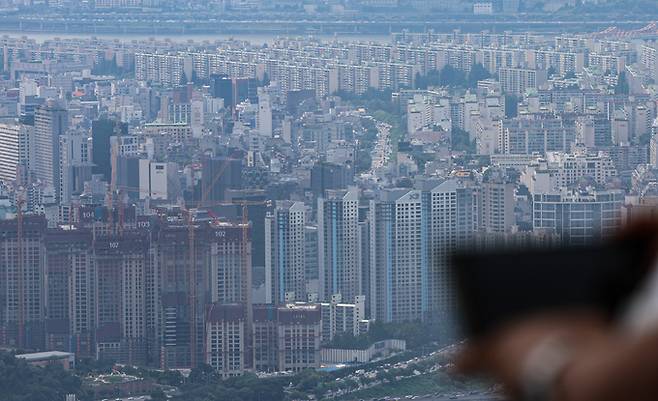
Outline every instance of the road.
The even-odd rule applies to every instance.
[[[390,133],[391,127],[388,123],[377,122],[378,137],[372,156],[372,172],[374,172],[380,168],[386,166],[389,162],[392,151],[390,140]]]
[[[418,398],[414,401],[503,401],[503,398],[496,395],[488,395],[478,395],[458,397],[443,397],[445,396],[436,397]]]

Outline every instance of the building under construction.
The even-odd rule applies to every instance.
[[[78,215],[88,220],[49,230],[45,218],[33,216],[0,222],[0,281],[8,283],[0,287],[0,343],[5,346],[37,350],[59,350],[132,364],[172,368],[188,368],[204,362],[206,309],[212,302],[251,304],[251,245],[249,224],[224,222],[214,219],[199,220],[187,218],[183,213],[135,218],[129,215],[128,224],[119,225],[119,215],[98,209],[78,211]]]

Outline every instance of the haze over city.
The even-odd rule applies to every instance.
[[[619,229],[655,212],[658,201],[658,30],[656,1],[586,0],[189,0],[0,0],[0,388],[13,400],[82,401],[100,399],[256,401],[402,399],[489,401],[503,399],[499,385],[449,374],[463,340],[458,298],[450,269],[451,257],[461,249],[488,250],[512,246],[584,246],[612,238]]]

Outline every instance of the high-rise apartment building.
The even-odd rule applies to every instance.
[[[520,95],[524,95],[528,89],[537,89],[547,81],[547,74],[546,70],[540,70],[524,68],[511,67],[499,68],[499,80],[501,84],[502,91],[505,93]]]
[[[139,233],[127,233],[119,238],[108,237],[97,239],[94,245],[96,276],[96,357],[100,359],[108,359],[130,364],[146,364],[151,356],[149,352],[155,345],[153,335],[154,316],[147,303],[152,300],[154,264],[151,257],[149,239],[143,231]]]
[[[480,192],[480,201],[479,214],[481,218],[479,225],[480,230],[486,233],[497,233],[502,234],[510,232],[515,223],[515,198],[514,196],[516,184],[506,173],[502,168],[490,167],[484,172]]]
[[[248,350],[248,343],[251,336],[247,335],[247,331],[250,326],[247,322],[246,304],[219,304],[215,303],[208,307],[205,331],[205,362],[216,370],[224,378],[242,375],[250,365]]]
[[[253,325],[248,320],[247,309],[244,304],[212,304],[208,306],[205,330],[205,362],[216,369],[222,377],[238,376],[253,368],[260,372],[284,371],[293,372],[320,367],[321,315],[320,304],[293,303],[278,306],[272,305],[256,305],[253,311]]]
[[[209,237],[210,257],[211,298],[214,303],[226,304],[237,303],[251,304],[252,279],[251,270],[251,225],[217,222],[212,227],[208,233]]]
[[[616,169],[610,156],[604,152],[589,152],[581,148],[572,153],[556,152],[548,152],[545,158],[540,158],[526,166],[521,176],[521,181],[532,193],[549,193],[558,191],[563,187],[572,187],[583,180],[590,179],[599,185],[605,185],[608,179],[617,175]]]
[[[370,304],[371,318],[386,322],[402,322],[422,319],[428,310],[428,286],[427,221],[428,211],[420,190],[382,190],[379,199],[371,201],[370,208],[370,296]]]
[[[273,130],[272,123],[272,109],[271,98],[270,94],[264,92],[258,93],[258,111],[256,124],[258,132],[265,137],[272,137]]]
[[[14,181],[17,175],[17,169],[19,165],[20,155],[20,136],[21,126],[18,124],[4,124],[0,124],[0,180],[8,183]]]
[[[68,114],[67,110],[58,105],[55,101],[49,100],[46,104],[37,108],[35,115],[34,157],[35,157],[32,167],[36,179],[40,180],[44,185],[54,188],[59,201],[60,176],[60,136],[64,135],[68,128]]]
[[[575,133],[574,128],[566,124],[561,118],[554,116],[539,116],[535,118],[505,119],[499,126],[498,143],[497,147],[501,153],[508,154],[529,154],[538,153],[542,154],[548,151],[568,151],[571,143],[574,141]]]
[[[278,371],[298,372],[310,368],[320,368],[321,321],[321,310],[318,304],[288,304],[277,308],[277,348]]]
[[[77,355],[92,357],[96,355],[93,345],[95,337],[96,278],[91,232],[85,229],[75,229],[64,231],[49,231],[44,238],[47,282],[45,289],[45,301],[47,305],[45,330],[46,334],[46,349],[73,352]]]
[[[318,222],[318,264],[320,284],[320,299],[326,301],[336,294],[340,294],[343,300],[349,303],[354,301],[357,295],[361,295],[361,277],[358,248],[359,194],[357,188],[344,191],[326,191],[324,197],[318,198],[317,218]]]
[[[64,135],[59,136],[59,167],[60,175],[59,186],[57,189],[59,194],[58,198],[61,203],[69,203],[74,195],[80,195],[84,190],[84,183],[91,179],[92,169],[91,139],[84,130],[68,130]]]
[[[156,329],[161,340],[160,349],[161,366],[166,368],[187,367],[207,361],[203,350],[204,338],[208,333],[205,328],[207,306],[213,303],[220,304],[238,304],[251,305],[251,231],[249,225],[220,222],[209,223],[201,221],[195,224],[193,234],[194,249],[189,229],[184,222],[180,221],[163,227],[157,233],[156,242],[152,247],[155,257],[158,286],[152,290],[155,294],[157,322]],[[245,315],[251,317],[251,310],[245,306]],[[251,326],[248,322],[246,330]]]
[[[0,123],[0,180],[9,183],[15,180],[24,184],[29,176],[31,165],[34,161],[34,126],[19,121],[14,122]]]
[[[361,322],[365,320],[365,296],[361,295],[357,296],[354,303],[342,303],[340,295],[334,295],[329,302],[320,303],[322,322],[322,343],[329,343],[336,335],[345,334],[356,336],[360,335]]]
[[[454,252],[462,247],[470,245],[478,228],[478,205],[477,190],[470,179],[452,178],[429,190],[425,196],[429,197],[429,212],[428,235],[429,239],[428,249],[429,253],[427,281],[428,313],[427,319],[437,321],[450,327],[454,321],[457,301],[454,290],[455,284],[449,270],[450,259]],[[447,329],[452,330],[452,326]]]
[[[266,295],[266,303],[280,304],[292,301],[305,301],[307,294],[305,271],[306,271],[306,252],[305,239],[306,233],[305,229],[308,209],[302,202],[281,201],[276,204],[275,210],[267,215],[265,223],[265,248],[266,256],[265,265],[266,275],[265,279]]]
[[[32,349],[44,349],[45,297],[44,291],[45,269],[45,261],[43,241],[46,230],[46,220],[41,216],[25,217],[20,227],[17,220],[0,220],[0,280],[3,284],[0,288],[0,321],[6,344],[12,347]]]

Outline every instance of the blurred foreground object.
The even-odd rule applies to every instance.
[[[454,270],[464,313],[465,328],[471,339],[457,362],[459,372],[471,375],[485,375],[501,382],[509,395],[515,400],[580,401],[658,400],[658,274],[656,252],[658,248],[658,224],[645,222],[628,228],[613,241],[586,247],[492,252],[485,254],[456,256]]]

